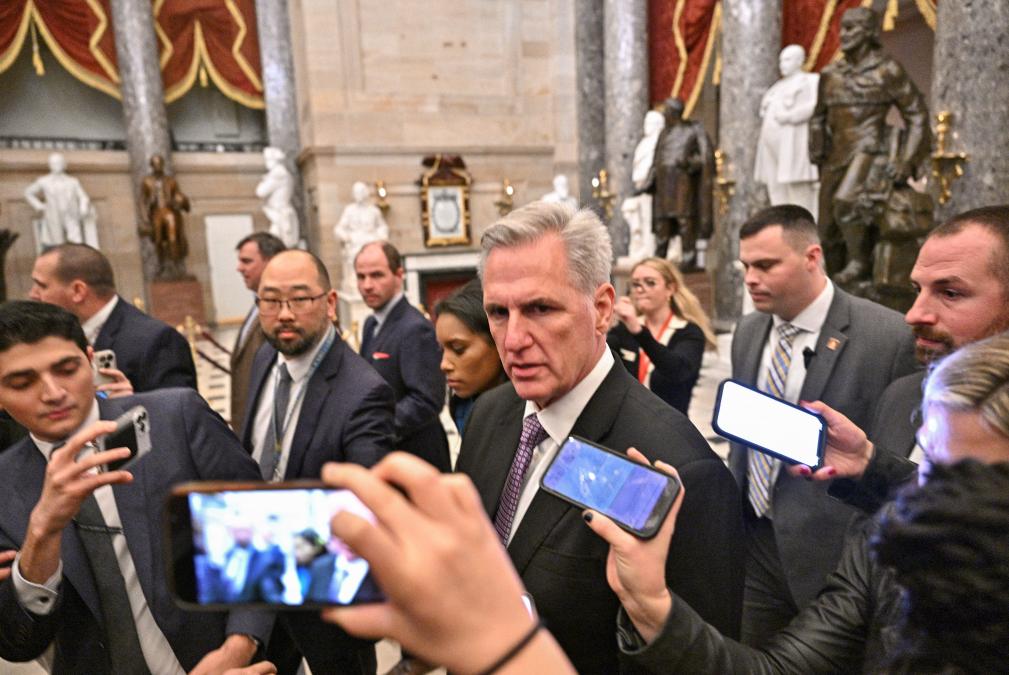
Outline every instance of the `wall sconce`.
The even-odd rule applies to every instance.
[[[609,190],[608,181],[608,174],[606,169],[600,169],[597,176],[593,177],[591,181],[593,198],[597,200],[601,206],[604,212],[606,221],[611,220],[613,213],[613,204],[617,195]]]
[[[492,203],[498,208],[499,216],[505,216],[514,208],[514,193],[515,191],[508,178],[504,178],[502,181],[500,196]]]
[[[938,201],[942,206],[950,200],[952,183],[964,174],[964,164],[970,159],[966,153],[955,153],[947,150],[947,143],[954,116],[952,112],[943,111],[936,114],[936,149],[931,156],[932,166],[932,175],[938,180]]]
[[[725,152],[721,149],[717,149],[714,153],[716,169],[715,189],[718,200],[718,212],[720,216],[724,216],[728,213],[730,200],[734,193],[735,181],[728,177],[728,169]]]
[[[386,216],[390,208],[390,205],[387,200],[388,195],[388,191],[383,180],[377,180],[374,182],[376,197],[376,201],[375,205],[379,208],[383,215],[383,217]]]

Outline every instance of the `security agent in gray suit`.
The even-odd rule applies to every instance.
[[[830,282],[823,270],[823,254],[812,215],[800,206],[784,205],[767,208],[751,218],[740,230],[740,259],[746,270],[745,283],[758,311],[743,317],[737,325],[731,351],[733,377],[791,402],[821,400],[862,426],[868,426],[881,394],[891,382],[916,370],[912,334],[898,313],[871,302],[848,295]],[[733,443],[729,459],[730,468],[742,488],[748,539],[747,574],[743,622],[743,641],[756,645],[778,630],[816,596],[841,555],[845,530],[854,511],[825,497],[825,487],[792,476],[770,457]]]

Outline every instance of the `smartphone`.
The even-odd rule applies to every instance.
[[[561,446],[542,478],[541,487],[548,492],[580,507],[596,510],[614,520],[620,527],[641,538],[650,538],[655,535],[673,504],[680,489],[680,484],[675,478],[651,467],[637,462],[622,454],[571,435]]]
[[[94,382],[95,386],[111,383],[115,381],[112,377],[100,373],[98,369],[107,368],[117,368],[117,363],[114,351],[110,349],[96,351],[94,354],[93,362],[93,372]]]
[[[384,596],[371,575],[368,562],[330,533],[331,517],[346,509],[374,523],[374,516],[351,491],[326,487],[318,482],[297,481],[286,483],[190,483],[174,487],[166,513],[166,550],[170,589],[179,604],[188,609],[227,609],[236,606],[258,606],[277,610],[314,608],[384,601]]]
[[[735,380],[727,379],[720,384],[713,415],[712,427],[720,435],[791,464],[802,464],[815,468],[821,467],[826,443],[827,425],[825,419],[817,413],[780,399]]]
[[[130,455],[123,459],[110,462],[106,465],[106,470],[110,471],[128,468],[152,449],[150,435],[150,424],[147,410],[142,406],[138,405],[128,410],[115,420],[117,429],[98,439],[99,449],[103,451],[125,447],[130,450]]]

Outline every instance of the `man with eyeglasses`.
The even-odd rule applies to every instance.
[[[241,438],[244,446],[258,463],[263,479],[270,482],[303,478],[319,479],[323,465],[328,461],[349,462],[371,467],[391,449],[394,421],[393,392],[380,375],[342,341],[333,326],[338,300],[323,262],[307,251],[289,250],[276,254],[263,270],[258,291],[259,320],[267,342],[260,349],[253,364]],[[375,672],[375,654],[372,644],[353,639],[332,625],[323,623],[316,612],[284,613],[283,622],[301,653],[315,672]],[[275,654],[273,645],[268,656],[286,673],[285,659],[299,660],[295,654]],[[279,637],[276,630],[270,645]]]

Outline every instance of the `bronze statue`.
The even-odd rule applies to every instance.
[[[669,98],[664,105],[665,126],[658,137],[651,171],[652,175],[643,191],[654,194],[652,224],[656,242],[656,256],[666,258],[670,239],[677,235],[681,236],[683,255],[681,267],[686,271],[696,268],[696,241],[710,237],[713,226],[712,191],[714,175],[714,157],[712,145],[701,123],[683,119],[684,103],[678,99]]]
[[[174,177],[165,174],[163,156],[153,155],[150,161],[152,173],[144,178],[141,185],[141,198],[146,221],[141,233],[152,238],[159,262],[159,277],[173,276],[181,273],[183,262],[188,252],[188,244],[185,236],[183,212],[187,212],[191,209],[189,200],[179,187]]]
[[[7,229],[0,229],[0,302],[7,300],[7,292],[5,270],[6,257],[9,250],[13,245],[19,236],[19,234]]]
[[[822,70],[819,83],[817,104],[809,124],[809,149],[811,161],[820,167],[821,186],[819,201],[820,232],[828,272],[839,285],[853,286],[870,278],[872,253],[878,236],[878,227],[895,187],[908,190],[907,182],[929,150],[928,112],[924,98],[899,63],[883,53],[879,39],[880,20],[877,13],[867,8],[858,7],[846,11],[841,20],[840,42],[843,58]],[[898,109],[906,128],[897,148],[891,151],[890,140],[895,137],[888,129],[886,118],[891,105]]]

